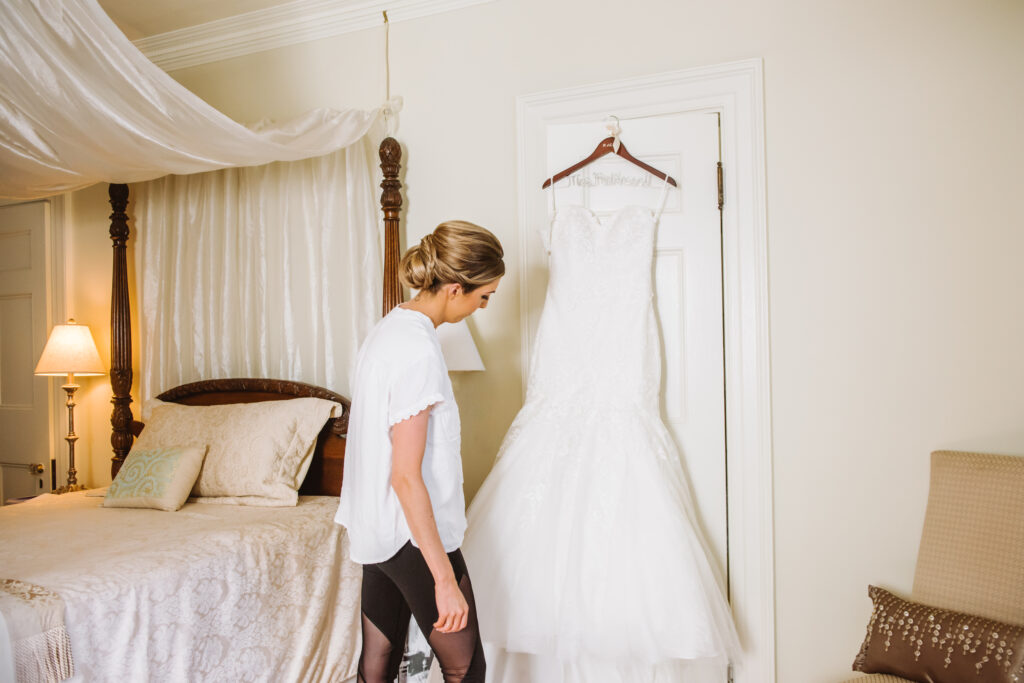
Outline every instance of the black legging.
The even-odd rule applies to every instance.
[[[467,626],[459,632],[443,633],[433,630],[433,624],[438,620],[433,577],[419,549],[407,542],[394,557],[381,563],[364,565],[361,600],[363,645],[358,667],[357,683],[392,683],[397,676],[403,655],[411,614],[415,618],[437,658],[446,683],[484,683],[485,663],[471,582],[460,549],[448,554],[456,579],[469,607]]]

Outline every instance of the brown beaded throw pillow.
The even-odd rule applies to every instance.
[[[1024,626],[1012,625],[962,613],[932,607],[904,600],[881,588],[869,585],[869,595],[873,602],[873,612],[867,628],[867,634],[852,669],[861,672],[891,674],[923,683],[1024,683]]]

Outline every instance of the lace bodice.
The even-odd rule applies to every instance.
[[[583,206],[560,206],[544,238],[549,251],[550,278],[531,363],[526,401],[551,400],[578,408],[600,403],[628,401],[656,411],[660,382],[660,355],[653,305],[652,264],[656,219],[654,211],[642,206],[626,206],[604,221]]]

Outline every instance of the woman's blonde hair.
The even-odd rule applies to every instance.
[[[503,249],[497,238],[487,229],[465,221],[452,220],[442,223],[430,234],[423,237],[418,246],[410,248],[401,259],[398,274],[403,285],[424,292],[435,293],[445,284],[456,283],[467,293],[504,275]]]

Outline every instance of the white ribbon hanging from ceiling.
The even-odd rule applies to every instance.
[[[94,0],[3,0],[0,4],[0,198],[31,199],[81,188],[99,182],[135,182],[172,174],[188,174],[230,167],[260,165],[276,161],[292,161],[326,154],[351,145],[368,131],[382,111],[317,109],[287,123],[252,130],[228,118],[172,79],[143,55],[116,26]]]

